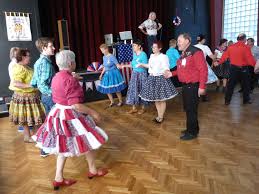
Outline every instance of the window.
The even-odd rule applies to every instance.
[[[223,38],[225,38],[229,40],[233,40],[235,43],[237,36],[241,33],[245,33],[247,36],[247,38],[251,37],[255,39],[255,43],[257,42],[258,36],[257,38],[258,22],[258,0],[225,0],[224,3],[223,29]]]

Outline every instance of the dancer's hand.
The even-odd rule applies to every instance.
[[[207,90],[199,88],[198,90],[198,94],[199,98],[201,95],[205,95],[205,91]]]
[[[216,60],[213,64],[214,67],[218,66],[219,64]]]
[[[84,78],[78,74],[74,72],[72,72],[72,76],[78,80],[82,80]]]
[[[99,80],[102,80],[102,75],[103,77],[102,73],[99,77]]]
[[[164,75],[164,76],[166,79],[172,77],[172,74],[170,70],[166,70],[163,75]]]

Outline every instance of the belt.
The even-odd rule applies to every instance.
[[[246,65],[247,66],[242,66],[244,65],[240,66],[231,64],[231,66],[236,67],[234,68],[239,68],[240,69],[250,67]]]
[[[195,85],[199,84],[199,82],[195,82],[193,83],[182,83],[183,86],[188,86]]]

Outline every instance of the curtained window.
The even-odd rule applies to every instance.
[[[257,42],[258,38],[258,0],[226,0],[224,1],[223,16],[223,37],[229,40],[233,40],[235,43],[236,39],[236,38],[239,33],[245,33],[249,39],[249,37],[254,38],[255,42]]]

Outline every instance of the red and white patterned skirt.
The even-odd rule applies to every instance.
[[[51,110],[46,119],[44,123],[38,130],[36,134],[32,138],[37,142],[36,146],[42,149],[46,152],[52,154],[60,154],[66,157],[78,156],[92,150],[97,149],[108,140],[107,134],[99,127],[95,123],[91,116],[80,113],[73,109],[69,106],[65,106],[56,104]]]

